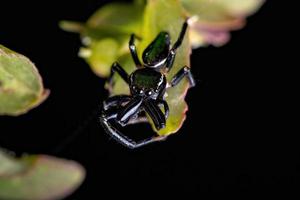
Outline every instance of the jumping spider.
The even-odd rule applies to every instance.
[[[188,26],[188,22],[185,22],[178,38],[172,48],[171,46],[170,35],[166,32],[160,32],[152,42],[144,51],[142,55],[143,65],[140,61],[137,54],[135,43],[135,35],[132,33],[129,43],[129,47],[132,57],[137,68],[134,72],[128,75],[124,69],[116,62],[112,65],[110,77],[108,79],[108,83],[112,85],[112,77],[116,71],[129,86],[131,95],[119,95],[111,97],[104,101],[100,120],[106,132],[112,136],[116,140],[129,148],[137,148],[155,141],[161,140],[165,138],[164,136],[155,136],[138,142],[134,141],[123,134],[114,126],[112,125],[111,120],[123,126],[128,124],[137,122],[143,117],[139,116],[142,111],[146,112],[152,120],[157,130],[164,128],[168,117],[169,109],[168,105],[164,98],[167,87],[175,87],[185,76],[189,79],[190,88],[196,85],[189,67],[185,66],[174,76],[168,85],[165,74],[171,70],[176,55],[176,51],[183,41]],[[164,114],[160,108],[161,104],[164,108]]]

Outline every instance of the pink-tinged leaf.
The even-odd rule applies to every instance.
[[[0,151],[0,199],[13,200],[56,200],[61,199],[72,193],[82,182],[85,176],[85,171],[83,167],[76,162],[57,158],[45,155],[25,156],[20,159],[16,159]]]
[[[230,37],[230,31],[239,29],[243,27],[246,23],[245,19],[259,9],[264,2],[264,0],[180,0],[184,8],[191,18],[191,29],[190,36],[192,44],[194,48],[201,46],[210,44],[216,46],[220,46],[225,44],[229,41]]]
[[[35,66],[29,59],[24,56],[10,50],[1,45],[0,46],[0,115],[10,115],[14,116],[22,114],[27,112],[31,109],[37,106],[41,103],[47,98],[49,94],[49,90],[45,90],[43,86],[42,80]]]

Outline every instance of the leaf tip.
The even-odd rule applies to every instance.
[[[70,21],[69,21],[64,20],[59,22],[59,27],[63,30],[69,32],[77,33],[81,33],[83,31],[84,27],[84,25],[83,24],[78,22]]]

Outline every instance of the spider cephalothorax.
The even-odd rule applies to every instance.
[[[151,98],[155,100],[162,97],[165,91],[167,82],[165,76],[161,73],[151,69],[145,68],[143,69],[139,69],[132,73],[129,78],[130,86],[130,90],[132,95],[139,95]]]
[[[172,87],[176,86],[185,76],[188,78],[191,88],[195,83],[189,67],[185,66],[180,70],[178,71],[169,84],[167,84],[165,73],[169,71],[172,68],[176,53],[177,48],[180,46],[184,38],[188,23],[184,22],[179,38],[171,48],[170,34],[166,32],[160,32],[153,41],[144,51],[142,56],[143,64],[139,60],[134,42],[135,37],[132,33],[129,45],[130,52],[137,68],[134,72],[129,75],[126,72],[117,62],[112,65],[110,76],[108,80],[109,84],[112,84],[112,77],[116,71],[130,87],[130,95],[119,95],[108,98],[103,104],[103,108],[100,120],[106,132],[110,134],[114,138],[121,143],[130,148],[136,148],[152,142],[164,139],[166,137],[158,136],[150,138],[137,142],[132,140],[120,132],[117,128],[112,125],[111,120],[123,126],[141,121],[142,118],[141,113],[146,112],[152,120],[157,130],[159,130],[165,127],[168,116],[169,110],[167,102],[163,99],[168,85]],[[161,104],[164,108],[164,112],[159,108]]]

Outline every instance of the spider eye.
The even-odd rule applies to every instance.
[[[138,88],[134,85],[135,86],[132,86],[133,91],[138,92]]]
[[[148,91],[147,93],[148,95],[152,95],[153,92],[152,91]]]
[[[140,90],[139,93],[142,94],[145,92],[142,90]]]

